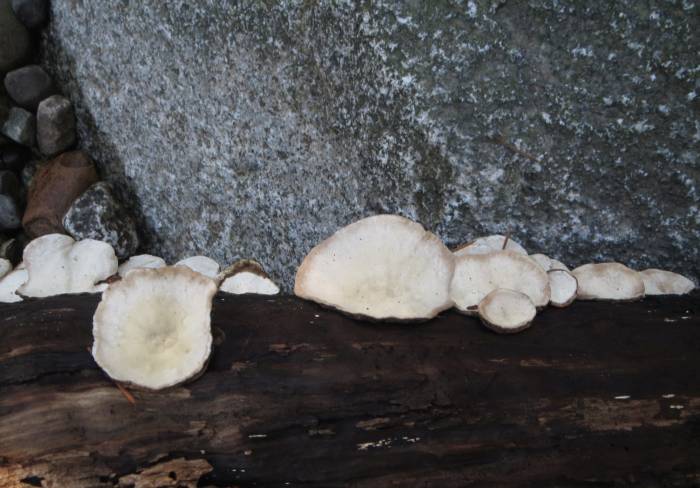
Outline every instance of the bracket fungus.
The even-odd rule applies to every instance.
[[[26,268],[20,267],[19,266],[0,279],[0,303],[13,303],[22,301],[22,297],[15,292],[28,280],[28,274]]]
[[[0,280],[12,270],[12,264],[8,259],[0,258]]]
[[[509,236],[497,235],[489,235],[491,236],[480,237],[466,244],[455,249],[454,254],[457,256],[467,255],[486,254],[497,251],[504,250],[508,250],[519,254],[528,255],[527,251],[518,243],[512,240]]]
[[[561,308],[566,307],[572,303],[577,298],[578,284],[577,279],[569,271],[561,269],[550,269],[547,273],[549,278],[550,288],[550,305]]]
[[[73,238],[60,234],[48,234],[32,240],[24,249],[23,260],[28,272],[28,281],[18,290],[19,294],[30,297],[44,297],[67,293],[93,293],[101,290],[97,283],[105,280],[117,272],[118,262],[113,249],[109,244],[99,241],[88,239],[76,242]]]
[[[247,293],[269,295],[277,295],[280,291],[279,287],[269,278],[261,264],[254,260],[240,260],[219,274],[220,290],[221,291],[233,294],[245,294]]]
[[[691,280],[680,274],[663,270],[651,268],[640,272],[640,275],[643,281],[646,295],[679,295],[689,293],[695,288],[695,284]]]
[[[210,320],[212,301],[217,289],[214,281],[184,266],[152,269],[137,269],[130,272],[121,280],[110,286],[103,294],[93,318],[93,341],[92,354],[99,366],[114,380],[149,389],[161,389],[177,385],[196,377],[205,369],[211,351],[212,339]]]
[[[526,294],[514,290],[498,288],[489,293],[478,305],[478,314],[483,324],[490,329],[498,333],[515,333],[523,330],[529,327],[536,314],[536,307]]]
[[[619,263],[611,262],[608,263],[593,263],[580,266],[573,270],[572,274],[578,280],[578,299],[587,300],[633,300],[644,297],[645,287],[641,274]]]
[[[304,259],[296,275],[294,294],[352,315],[375,320],[404,321],[428,320],[453,305],[448,292],[454,266],[453,256],[436,235],[425,230],[420,224],[396,215],[377,215],[360,220],[341,229],[312,249]]]
[[[543,269],[526,255],[512,251],[504,250],[485,254],[465,254],[457,257],[451,285],[451,295],[457,309],[462,312],[469,314],[475,313],[480,302],[494,290],[501,288],[517,291],[526,294],[537,308],[545,307],[550,299],[550,288],[548,275]]]
[[[153,269],[166,266],[165,260],[159,257],[147,254],[140,255],[136,255],[131,257],[118,267],[118,275],[123,278],[129,271],[136,269]]]
[[[204,256],[194,256],[186,258],[175,263],[175,266],[185,266],[199,273],[212,279],[216,279],[218,274],[219,274],[220,268],[219,264],[211,258]]]

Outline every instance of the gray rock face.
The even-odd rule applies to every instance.
[[[34,65],[30,65],[12,71],[5,76],[4,83],[5,88],[8,94],[19,106],[32,111],[36,111],[39,104],[42,100],[54,93],[53,83],[50,77],[40,66]]]
[[[37,143],[41,153],[48,157],[53,156],[68,149],[74,144],[76,139],[74,110],[69,99],[59,95],[54,95],[45,99],[39,104],[37,114]]]
[[[104,182],[98,182],[91,186],[79,197],[74,202],[63,219],[63,225],[67,232],[77,240],[89,238],[107,242],[112,245],[117,256],[122,259],[132,255],[138,247],[139,241],[135,223],[127,211],[114,196],[109,185]]]
[[[484,234],[509,232],[531,252],[544,252],[573,266],[592,260],[617,260],[635,267],[662,266],[700,279],[699,56],[700,7],[692,0],[650,4],[629,0],[610,2],[495,1],[346,3],[324,1],[275,4],[218,2],[201,7],[181,0],[119,3],[95,0],[88,6],[78,2],[52,2],[52,18],[44,43],[44,63],[76,105],[80,138],[99,162],[102,173],[132,202],[147,239],[145,250],[172,260],[199,252],[209,255],[225,265],[241,257],[258,258],[289,290],[295,268],[312,245],[360,216],[393,211],[420,221],[452,246]]]
[[[30,56],[32,45],[30,34],[28,30],[22,25],[13,12],[10,0],[0,0],[0,73],[8,72],[18,66]]]
[[[48,18],[48,0],[12,0],[12,8],[17,18],[29,29],[35,29],[42,26]]]
[[[36,122],[35,117],[31,112],[19,107],[12,107],[6,120],[2,127],[2,133],[11,140],[19,144],[26,146],[31,146],[35,143],[36,127]]]

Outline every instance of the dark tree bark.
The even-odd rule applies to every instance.
[[[216,344],[207,372],[193,383],[162,392],[132,391],[134,404],[98,369],[87,349],[91,343],[91,320],[97,296],[64,296],[0,306],[0,487],[31,486],[73,487],[112,486],[319,486],[327,487],[412,486],[686,486],[700,483],[700,296],[650,298],[634,303],[577,302],[565,310],[549,309],[540,314],[530,330],[511,336],[499,336],[483,328],[476,320],[450,312],[419,326],[363,323],[294,298],[216,296],[213,315]]]

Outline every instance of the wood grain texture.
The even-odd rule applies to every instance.
[[[130,391],[135,399],[133,406],[96,365],[87,349],[91,343],[91,318],[99,298],[83,295],[56,297],[0,306],[0,487],[203,486],[318,486],[329,487],[412,486],[435,487],[488,486],[692,486],[700,483],[700,295],[650,298],[634,303],[577,302],[567,309],[549,309],[539,314],[531,328],[515,336],[501,336],[488,331],[473,318],[450,312],[422,325],[366,324],[292,297],[216,296],[212,321],[216,344],[207,372],[193,383],[162,392]]]

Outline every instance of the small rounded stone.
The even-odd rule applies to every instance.
[[[39,104],[37,114],[37,144],[42,154],[49,157],[60,153],[71,147],[75,142],[76,138],[74,110],[70,100],[60,95],[54,95],[45,99]]]
[[[22,23],[17,18],[12,8],[10,0],[0,0],[0,73],[8,72],[18,66],[24,61],[29,58],[31,54],[32,44],[30,33]]]
[[[10,72],[5,76],[4,85],[8,95],[18,105],[28,110],[36,111],[39,104],[42,100],[54,93],[54,86],[51,78],[39,65],[29,65]]]
[[[16,17],[29,29],[35,29],[44,25],[48,18],[48,0],[12,0],[11,5]]]

